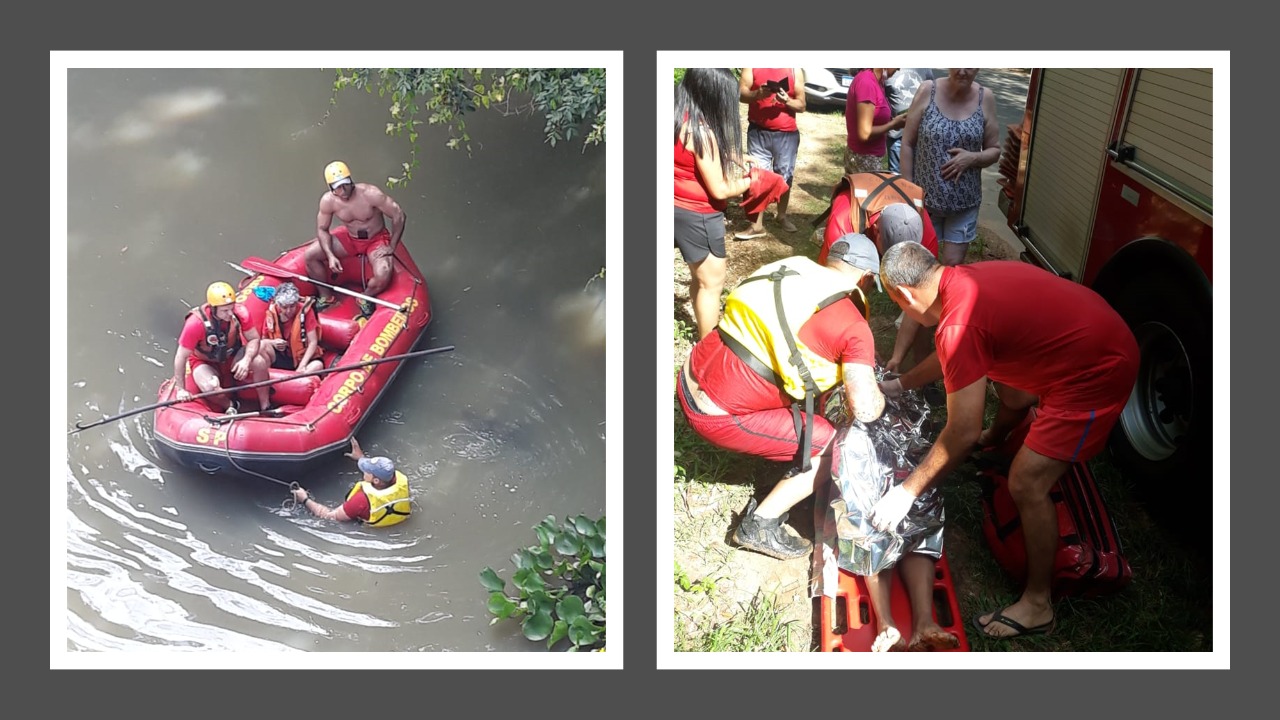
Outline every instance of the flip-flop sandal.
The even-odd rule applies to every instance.
[[[1010,639],[1023,636],[1032,635],[1049,634],[1056,620],[1056,616],[1046,623],[1029,628],[1003,614],[1003,609],[996,611],[986,623],[981,623],[981,617],[987,613],[980,613],[973,617],[973,624],[984,637],[998,639]],[[1015,631],[1013,635],[993,635],[986,632],[986,628],[993,623],[998,622]]]
[[[754,230],[748,229],[734,234],[734,239],[738,241],[755,239],[767,236],[767,231],[763,230]]]
[[[793,224],[789,218],[784,218],[780,223],[783,229],[788,232],[796,232],[798,228]]]

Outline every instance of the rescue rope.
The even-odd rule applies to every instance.
[[[280,479],[248,469],[238,464],[231,454],[230,447],[232,436],[231,429],[236,420],[232,419],[228,422],[227,441],[225,445],[225,450],[228,461],[238,470],[243,473],[263,478],[288,487],[291,493],[290,497],[282,501],[281,508],[287,511],[292,511],[298,504],[296,500],[292,495],[293,490],[301,488],[298,482],[286,482]]]

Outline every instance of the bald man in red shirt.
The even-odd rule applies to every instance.
[[[936,356],[947,393],[947,422],[932,448],[904,482],[885,495],[868,515],[880,530],[897,526],[915,498],[957,467],[977,447],[999,444],[1024,420],[1031,406],[1039,405],[1027,437],[1012,461],[1008,484],[1020,516],[1026,544],[1027,581],[1020,599],[1008,607],[973,618],[978,629],[991,638],[1047,633],[1053,626],[1051,578],[1058,539],[1057,514],[1048,492],[1072,463],[1090,460],[1102,450],[1129,397],[1138,373],[1139,347],[1129,327],[1100,295],[1081,285],[1022,261],[989,261],[945,268],[919,243],[900,243],[883,253],[880,277],[885,291],[906,314],[926,326],[936,326]],[[994,383],[1000,405],[990,428],[982,429],[988,380]]]

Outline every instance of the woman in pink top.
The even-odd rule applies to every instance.
[[[845,109],[847,136],[847,144],[845,152],[845,174],[883,171],[887,142],[886,134],[890,131],[904,128],[907,114],[893,116],[882,83],[896,72],[898,68],[869,68],[856,72],[849,91]]]
[[[724,212],[729,198],[741,195],[750,188],[751,180],[744,165],[739,110],[739,82],[732,72],[725,68],[689,68],[675,91],[674,133],[674,163],[675,205],[674,244],[680,251],[690,270],[689,296],[700,340],[718,325],[721,297],[726,271],[725,230]]]

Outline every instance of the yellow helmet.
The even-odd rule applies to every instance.
[[[340,161],[334,161],[326,166],[324,172],[325,179],[331,190],[343,184],[348,184],[352,183],[351,174],[349,169],[346,164]]]
[[[225,282],[215,282],[210,285],[207,290],[207,300],[209,305],[213,307],[217,307],[234,303],[236,293],[230,284]]]

